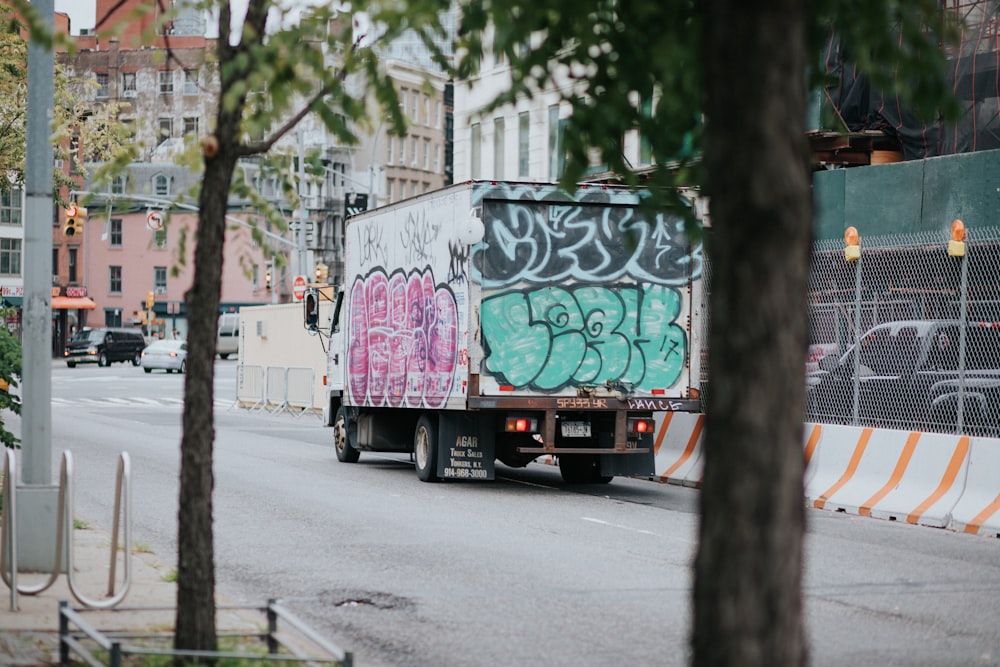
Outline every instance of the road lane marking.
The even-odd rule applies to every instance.
[[[655,532],[647,530],[634,528],[620,524],[616,524],[590,517],[582,517],[582,520],[623,530],[654,536],[659,536]]]

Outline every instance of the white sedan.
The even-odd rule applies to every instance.
[[[141,357],[141,366],[146,373],[150,373],[155,369],[162,369],[169,373],[175,372],[184,373],[186,369],[186,356],[187,352],[186,341],[180,340],[156,340],[143,350]]]

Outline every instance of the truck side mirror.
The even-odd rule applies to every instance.
[[[304,297],[304,325],[308,330],[315,331],[317,327],[319,316],[319,306],[318,293],[314,290],[308,290]]]
[[[340,330],[340,317],[344,296],[344,290],[338,290],[337,292],[333,316],[331,326],[331,333],[338,333]]]

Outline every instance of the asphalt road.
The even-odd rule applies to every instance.
[[[687,664],[692,560],[695,554],[699,491],[645,481],[616,479],[612,484],[573,488],[563,485],[555,467],[538,464],[516,470],[499,467],[496,482],[419,483],[407,457],[364,454],[356,465],[337,463],[329,431],[313,416],[265,415],[229,408],[235,395],[236,360],[217,362],[214,518],[218,590],[229,599],[255,604],[276,596],[331,641],[355,653],[357,665],[369,666],[606,665],[678,665]],[[813,665],[1000,665],[1000,544],[998,540],[809,509],[804,587],[806,619]],[[128,450],[133,464],[134,537],[168,564],[175,560],[182,377],[118,366],[53,370],[53,452],[74,451],[77,516],[109,527],[117,453]]]

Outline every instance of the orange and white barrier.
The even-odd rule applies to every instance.
[[[655,413],[656,425],[656,434],[654,445],[656,479],[662,482],[693,487],[700,487],[703,469],[702,452],[702,436],[705,414],[674,412]]]
[[[806,498],[811,507],[833,509],[855,514],[941,527],[948,525],[952,511],[963,491],[968,457],[968,437],[846,426],[824,426],[825,434],[819,449],[817,472],[806,486]]]
[[[969,467],[964,492],[952,513],[952,519],[948,526],[952,530],[974,534],[1000,536],[1000,477],[997,473],[1000,468],[1000,438],[971,438],[971,451]]]

